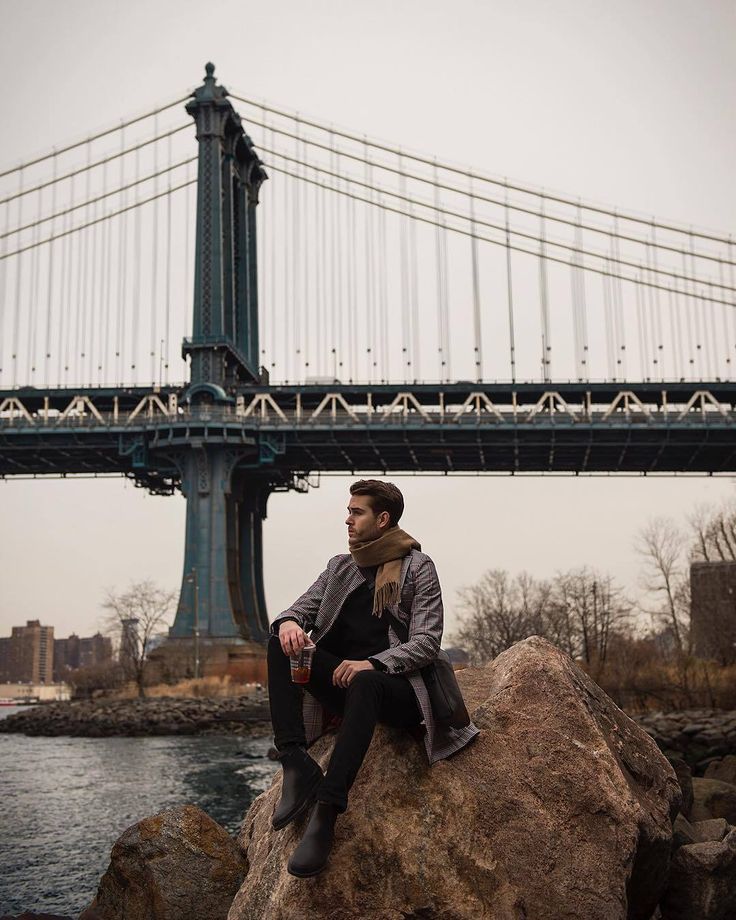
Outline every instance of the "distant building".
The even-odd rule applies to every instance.
[[[65,639],[55,639],[54,644],[54,675],[57,680],[63,679],[64,675],[71,670],[96,666],[111,661],[113,656],[111,639],[98,633],[93,636],[81,638],[74,633]]]
[[[703,562],[693,563],[690,568],[691,606],[691,631],[694,654],[699,657],[714,659],[723,664],[736,663],[736,562],[725,561],[721,562]]]
[[[41,684],[49,684],[53,682],[54,666],[54,628],[50,626],[42,626],[39,620],[28,620],[25,626],[12,627],[11,636],[0,639],[0,681],[27,682]]]

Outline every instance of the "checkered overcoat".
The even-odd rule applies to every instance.
[[[413,688],[425,725],[424,745],[430,764],[449,756],[467,745],[480,731],[471,723],[463,729],[442,728],[435,723],[427,690],[419,670],[437,657],[443,630],[443,608],[440,586],[434,564],[429,556],[414,549],[403,559],[400,580],[400,603],[390,608],[392,615],[408,627],[407,643],[401,643],[393,628],[389,625],[390,648],[370,657],[380,660],[390,674],[405,675]],[[272,631],[277,634],[281,619],[294,618],[306,632],[311,632],[312,641],[318,642],[333,625],[349,595],[366,580],[350,554],[341,554],[330,559],[326,568],[314,583],[293,605],[274,620]],[[304,720],[309,744],[322,733],[324,718],[322,707],[307,691],[304,696]]]

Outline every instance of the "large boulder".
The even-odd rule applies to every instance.
[[[244,821],[240,841],[248,863],[248,874],[230,909],[229,920],[302,920],[362,918],[419,918],[519,920],[560,920],[564,917],[594,920],[650,920],[667,880],[673,820],[682,799],[676,775],[651,738],[621,711],[567,656],[546,641],[534,636],[515,645],[486,667],[457,672],[480,738],[459,754],[430,768],[419,745],[405,733],[379,726],[352,792],[349,810],[338,819],[335,846],[328,869],[317,879],[298,880],[287,874],[286,863],[304,828],[304,821],[275,833],[269,824],[281,790],[281,777],[254,802]],[[326,767],[335,739],[327,736],[312,746],[313,755]]]
[[[663,920],[732,920],[736,915],[736,830],[732,830],[722,841],[712,841],[681,846],[673,856],[669,885],[660,905]]]
[[[124,832],[112,848],[110,866],[101,879],[95,900],[81,915],[80,920],[211,920],[226,920],[230,905],[245,874],[244,860],[237,846],[224,828],[195,806],[187,805],[146,818]]]
[[[736,786],[716,779],[695,777],[693,781],[694,803],[691,812],[690,821],[696,822],[719,817],[725,818],[732,825],[736,825]]]

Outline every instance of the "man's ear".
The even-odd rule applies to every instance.
[[[390,516],[387,511],[383,511],[378,514],[377,520],[378,526],[382,529],[387,529],[390,522]]]

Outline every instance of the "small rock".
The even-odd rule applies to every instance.
[[[693,842],[721,841],[726,837],[732,828],[724,818],[715,818],[697,822],[691,826],[694,837]]]
[[[723,841],[717,842],[713,841],[682,846],[673,854],[668,887],[660,905],[663,920],[732,920],[736,913],[736,831],[731,831]]]
[[[697,841],[696,835],[692,826],[685,816],[680,813],[676,817],[673,823],[673,850],[685,845],[689,845]]]
[[[696,822],[722,817],[730,824],[736,825],[736,786],[716,779],[694,777],[693,782],[694,803],[691,811],[690,820]]]
[[[727,755],[721,759],[711,762],[705,772],[705,777],[718,780],[736,785],[736,756],[732,755]]]

